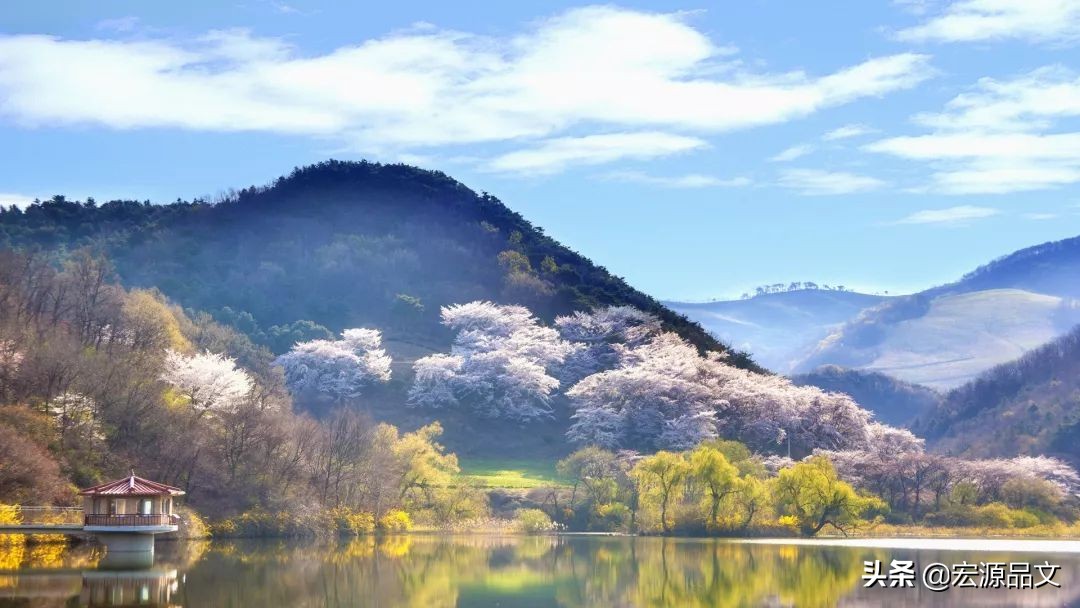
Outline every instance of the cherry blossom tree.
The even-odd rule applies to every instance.
[[[378,330],[360,328],[346,329],[339,340],[324,340],[320,339],[297,343],[290,351],[278,357],[274,363],[284,369],[287,386],[295,393],[322,393],[339,400],[358,397],[369,386],[375,383],[389,381],[391,374],[391,358],[382,347],[382,336]]]
[[[415,381],[409,395],[410,404],[438,408],[465,404],[483,417],[524,422],[551,416],[551,399],[561,384],[552,374],[578,347],[561,338],[558,332],[542,325],[526,308],[478,301],[444,307],[441,312],[443,324],[457,332],[450,354],[437,354],[419,359],[414,365]]]
[[[232,411],[246,398],[253,388],[253,381],[245,371],[236,367],[234,359],[207,351],[203,353],[189,356],[168,348],[165,353],[162,369],[161,379],[174,387],[179,394],[187,398],[190,404],[201,416],[208,412],[219,412]]]
[[[695,348],[673,333],[660,333],[638,346],[614,343],[611,347],[619,359],[616,367],[587,376],[567,391],[575,411],[568,435],[573,441],[607,446],[649,449],[687,449],[702,441],[722,435],[738,439],[760,450],[790,450],[804,455],[816,448],[836,449],[866,445],[871,415],[845,394],[826,392],[814,387],[796,387],[786,378],[749,372],[727,364],[724,356],[713,352],[701,357]]]
[[[661,331],[661,323],[656,316],[629,306],[610,306],[590,312],[579,311],[569,315],[556,317],[555,326],[563,338],[582,346],[569,356],[560,371],[559,377],[566,385],[570,385],[595,372],[614,368],[619,362],[619,356],[613,345],[620,344],[631,347],[642,345]]]

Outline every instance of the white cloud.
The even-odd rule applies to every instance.
[[[278,38],[257,37],[244,30],[215,31],[191,40],[160,38],[73,40],[34,35],[0,36],[0,117],[27,127],[97,125],[118,129],[161,127],[211,131],[260,131],[330,138],[359,151],[381,153],[413,148],[647,130],[673,130],[701,135],[793,120],[826,108],[914,86],[932,75],[927,56],[909,53],[873,58],[819,77],[802,72],[754,73],[729,56],[732,51],[689,24],[687,14],[650,13],[604,6],[574,9],[538,22],[512,36],[493,38],[428,27],[390,34],[316,55],[305,54]]]
[[[875,130],[865,125],[859,124],[847,124],[826,133],[821,138],[826,141],[832,141],[857,137],[875,132]]]
[[[24,208],[31,204],[37,197],[23,194],[11,193],[0,193],[0,205],[13,205],[20,208]]]
[[[1009,39],[1020,39],[1035,42],[1074,42],[1080,38],[1080,4],[1074,0],[956,0],[938,15],[917,26],[899,31],[896,35],[898,39],[911,42],[966,42]]]
[[[848,194],[873,190],[886,185],[883,181],[872,177],[844,172],[835,172],[807,169],[793,169],[782,172],[779,184],[785,187],[796,190],[805,195],[833,195]]]
[[[772,162],[788,162],[802,157],[810,153],[815,149],[814,146],[807,144],[802,144],[789,147],[775,155],[769,159]]]
[[[1030,213],[1025,213],[1021,215],[1026,219],[1038,221],[1042,221],[1054,219],[1058,218],[1059,214],[1055,213],[1041,212],[1034,212]]]
[[[916,212],[896,222],[900,224],[961,224],[973,220],[985,218],[996,215],[1000,212],[993,208],[965,205],[941,209],[925,210]]]
[[[916,122],[934,129],[928,134],[886,138],[867,145],[863,149],[927,163],[934,169],[929,189],[948,194],[995,194],[1051,188],[1080,182],[1080,132],[1055,130],[1056,123],[1064,119],[1080,116],[1080,78],[1070,71],[1059,67],[1043,68],[1009,81],[982,79],[972,91],[958,96],[948,103],[943,113],[916,115]]]
[[[486,164],[486,169],[493,171],[533,174],[546,174],[558,172],[570,165],[597,165],[625,159],[644,160],[707,147],[707,143],[702,139],[659,132],[638,132],[634,133],[618,133],[547,139],[532,147],[514,151],[496,157]]]
[[[635,171],[617,171],[601,175],[602,179],[614,181],[637,183],[659,187],[684,189],[718,187],[742,187],[749,186],[752,182],[749,178],[745,177],[722,178],[714,176],[694,173],[675,176],[657,176]]]

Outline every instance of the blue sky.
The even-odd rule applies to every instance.
[[[447,172],[477,190],[487,190],[564,242],[659,298],[696,299],[735,295],[762,283],[809,280],[870,290],[910,291],[941,283],[1016,248],[1080,234],[1080,0],[922,0],[812,3],[757,0],[736,3],[640,2],[600,5],[559,2],[426,2],[360,3],[268,1],[157,3],[106,1],[29,2],[4,6],[0,35],[0,202],[24,204],[35,197],[187,199],[269,181],[295,167],[328,158],[403,161]]]

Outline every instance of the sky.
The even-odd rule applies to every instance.
[[[296,167],[331,158],[406,163],[444,171],[475,190],[489,192],[559,240],[658,298],[688,300],[732,297],[761,284],[807,280],[875,292],[903,293],[941,284],[1015,249],[1080,234],[1080,0],[925,0],[802,2],[772,0],[714,3],[660,1],[589,4],[562,2],[342,2],[291,0],[161,3],[113,0],[67,1],[6,2],[0,20],[0,203],[25,205],[37,198],[187,200],[268,182]]]

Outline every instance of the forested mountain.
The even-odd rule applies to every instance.
[[[38,246],[59,251],[87,245],[103,250],[114,262],[125,285],[157,288],[184,306],[208,312],[281,353],[298,338],[326,337],[349,326],[381,326],[390,340],[414,341],[425,347],[446,345],[450,335],[439,326],[439,306],[478,299],[526,305],[546,321],[559,314],[601,305],[628,305],[658,315],[664,324],[701,349],[724,350],[723,346],[700,328],[553,239],[488,194],[479,195],[444,174],[403,165],[330,161],[296,170],[266,187],[245,188],[217,204],[198,201],[156,205],[131,201],[75,202],[60,197],[20,210],[13,207],[0,213],[0,245],[10,247]],[[745,357],[734,355],[738,365],[752,365]]]
[[[863,310],[888,300],[887,296],[867,294],[850,291],[801,287],[790,290],[762,290],[754,296],[736,300],[699,303],[664,302],[671,308],[698,322],[709,331],[735,348],[751,353],[757,362],[778,373],[788,373],[796,363],[808,355],[818,342]]]
[[[792,376],[791,381],[798,386],[814,386],[829,391],[846,393],[856,400],[861,406],[874,413],[877,418],[885,423],[898,426],[905,426],[938,405],[942,398],[941,394],[929,388],[899,380],[881,373],[847,369],[836,366],[824,366],[809,373]]]
[[[477,194],[443,174],[401,165],[330,161],[294,171],[266,187],[245,188],[214,204],[200,200],[160,205],[130,201],[76,202],[60,197],[22,209],[0,211],[0,247],[42,249],[59,259],[80,246],[102,252],[113,263],[125,287],[154,288],[191,311],[205,311],[280,355],[301,341],[328,340],[349,328],[375,328],[381,332],[381,345],[391,360],[388,383],[376,382],[360,393],[306,396],[298,403],[322,415],[347,399],[376,417],[412,429],[438,419],[446,427],[445,443],[455,450],[496,452],[506,445],[528,452],[561,453],[569,449],[564,433],[570,422],[565,400],[557,399],[550,416],[523,431],[518,422],[476,418],[460,411],[433,412],[405,406],[416,360],[450,348],[454,333],[441,323],[441,307],[478,300],[526,306],[543,324],[578,310],[624,305],[657,317],[665,330],[673,331],[700,351],[727,351],[726,347],[699,327],[548,236],[489,194]],[[726,360],[739,368],[758,369],[748,357],[733,351]],[[352,353],[329,342],[312,348],[351,357]]]
[[[1075,462],[1080,461],[1080,326],[1067,334],[1013,361],[993,368],[975,380],[950,392],[939,406],[926,413],[915,425],[916,431],[925,435],[935,449],[951,453],[978,456],[1003,456],[1046,453],[1066,456]]]

